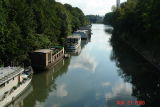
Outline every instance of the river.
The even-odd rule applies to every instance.
[[[140,107],[139,105],[135,105],[134,101],[145,101],[146,104],[143,106],[150,107],[156,107],[156,105],[160,103],[160,100],[158,98],[160,95],[160,75],[158,71],[147,62],[123,44],[114,43],[110,43],[111,34],[104,31],[109,27],[102,24],[93,24],[92,29],[93,34],[90,40],[86,41],[82,41],[82,45],[80,53],[73,54],[71,58],[60,61],[57,65],[50,70],[49,71],[34,75],[31,85],[24,96],[22,93],[22,98],[16,106],[17,107],[123,107]],[[123,102],[125,103],[120,106],[119,101]],[[133,104],[128,104],[130,100]]]

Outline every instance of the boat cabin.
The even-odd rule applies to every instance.
[[[15,100],[26,88],[31,81],[31,79],[32,77],[24,72],[24,69],[20,67],[12,67],[8,66],[10,67],[1,67],[0,70],[0,106],[3,107],[7,106],[7,105]],[[32,72],[30,71],[29,71],[27,72]]]
[[[77,35],[77,34],[81,36],[81,39],[87,39],[88,38],[88,34],[87,34],[86,30],[78,30],[74,32],[73,35]]]
[[[44,70],[49,69],[47,68],[53,65],[53,64],[59,60],[64,57],[64,48],[62,47],[53,47],[49,49],[41,49],[33,51],[30,56],[31,58],[31,64],[34,69],[39,70]]]
[[[79,35],[71,35],[73,36],[69,36],[67,37],[67,41],[66,50],[67,52],[74,51],[81,45],[81,36]]]
[[[67,43],[80,43],[81,41],[81,36],[79,35],[71,35],[73,36],[68,36],[67,39]]]
[[[50,49],[42,49],[38,50],[35,50],[31,55],[31,61],[33,68],[42,68],[48,66],[51,62],[52,64],[52,57],[53,51]]]

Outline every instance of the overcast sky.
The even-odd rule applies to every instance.
[[[110,12],[113,5],[116,5],[116,0],[55,0],[64,4],[65,3],[71,4],[73,7],[79,7],[85,14],[86,15],[92,14],[97,15],[105,15],[105,13]],[[125,0],[121,0],[121,2],[127,1]]]

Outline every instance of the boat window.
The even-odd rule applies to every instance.
[[[14,76],[13,79],[14,81]]]
[[[9,82],[10,81],[7,81],[7,85]]]
[[[0,89],[1,88],[5,87],[5,83],[4,83],[0,85]]]
[[[50,64],[51,60],[51,53],[49,53],[48,56],[48,61]]]

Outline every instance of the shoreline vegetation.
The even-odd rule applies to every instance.
[[[84,26],[90,23],[88,19],[84,14],[81,9],[72,6],[68,4],[62,4],[53,0],[1,0],[0,3],[0,57],[0,64],[7,66],[11,64],[11,62],[14,63],[18,62],[19,63],[24,63],[25,65],[30,64],[29,55],[30,52],[34,50],[42,48],[46,48],[57,45],[64,46],[66,41],[65,42],[65,38],[76,30],[81,26]]]
[[[105,16],[104,20],[104,24],[110,25],[113,26],[114,29],[112,33],[113,33],[111,40],[112,41],[116,41],[120,40],[125,42],[126,43],[132,48],[136,51],[143,57],[160,70],[160,56],[159,58],[160,50],[160,46],[159,48],[160,42],[160,26],[159,28],[160,22],[160,15],[159,11],[160,9],[159,4],[160,6],[160,1],[158,0],[128,0],[128,1],[121,4],[120,8],[113,8],[113,12],[107,13]]]
[[[96,15],[87,15],[86,17],[88,18],[91,23],[96,24],[103,24],[103,20],[104,16]]]

